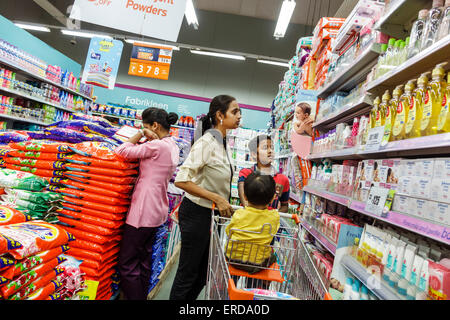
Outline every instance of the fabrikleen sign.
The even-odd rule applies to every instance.
[[[186,6],[186,0],[75,0],[71,13],[70,18],[138,34],[170,41],[177,41]]]

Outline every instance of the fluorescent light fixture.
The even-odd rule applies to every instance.
[[[196,30],[198,27],[198,22],[196,14],[192,0],[187,0],[186,3],[186,8],[185,13],[186,19],[189,25],[191,25],[191,23]]]
[[[219,57],[232,59],[241,60],[245,60],[245,57],[240,55],[236,55],[220,53],[216,52],[205,51],[197,50],[191,50],[190,49],[191,53],[202,55],[205,55]]]
[[[279,62],[280,61],[275,61],[259,59],[258,58],[257,62],[262,63],[275,65],[280,66],[287,67],[287,68],[289,67],[289,63]]]
[[[284,36],[286,31],[293,13],[296,3],[294,0],[284,0],[281,9],[280,13],[275,30],[274,35],[274,37],[279,38],[285,37]]]
[[[180,49],[179,47],[167,44],[162,43],[158,43],[143,41],[130,39],[126,39],[125,42],[132,44],[137,43],[147,44],[148,45],[163,46],[172,48],[172,50],[177,51],[181,50]]]
[[[98,34],[94,33],[77,31],[62,29],[61,32],[66,35],[78,37],[90,38],[97,37],[103,38],[112,39],[112,37],[108,35],[102,34]]]
[[[51,31],[49,28],[37,25],[29,24],[19,23],[15,23],[15,25],[23,29],[30,30],[45,32],[49,32]]]

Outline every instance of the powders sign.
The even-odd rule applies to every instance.
[[[186,0],[75,0],[71,13],[70,18],[125,31],[156,38],[172,41],[176,41],[180,30],[186,6]]]
[[[128,74],[136,76],[154,78],[164,80],[168,80],[171,61],[172,59],[172,48],[168,47],[153,45],[149,45],[135,42],[133,47]]]

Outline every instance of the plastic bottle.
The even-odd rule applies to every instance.
[[[368,288],[364,285],[362,285],[361,289],[360,300],[369,300],[368,292]]]
[[[375,128],[376,126],[377,120],[377,116],[379,116],[379,106],[381,102],[381,100],[378,96],[374,99],[373,104],[373,106],[370,112],[370,128]]]
[[[412,106],[409,111],[408,121],[406,130],[408,138],[421,137],[421,126],[423,114],[423,109],[424,99],[428,90],[428,74],[431,72],[427,72],[421,74],[417,81],[417,87],[414,91],[414,102]]]
[[[392,99],[391,98],[385,108],[385,129],[384,136],[383,140],[388,141],[392,141],[392,129],[394,125],[398,107],[400,100],[400,98],[403,93],[403,85],[399,85],[394,89]],[[389,92],[387,89],[384,95],[383,94],[383,99],[388,98]]]
[[[438,34],[436,41],[438,41],[446,36],[450,33],[450,0],[446,0],[445,3],[445,9],[443,14],[443,18],[441,23],[439,27]]]
[[[350,277],[348,277],[344,286],[343,299],[344,300],[351,300],[351,295],[353,283],[353,279]]]
[[[384,67],[386,57],[386,53],[388,45],[386,44],[382,44],[381,47],[381,52],[378,58],[377,65],[375,72],[374,79],[376,79],[382,76],[385,72],[385,65]]]
[[[399,65],[399,61],[401,53],[401,46],[402,40],[398,39],[400,40],[396,40],[394,46],[394,50],[391,62],[391,66],[396,67]]]
[[[443,68],[447,63],[445,62],[440,64],[439,64],[433,69],[432,74],[432,80],[433,81],[429,82],[428,89],[425,94],[424,99],[423,110],[423,114],[421,124],[421,135],[423,136],[432,135],[437,133],[437,124],[438,120],[441,110],[442,105],[442,101],[445,95],[446,90],[445,71]]]
[[[436,40],[438,36],[438,30],[443,17],[444,11],[444,0],[433,0],[432,7],[428,14],[428,18],[426,23],[424,35],[421,47],[422,51],[423,50],[433,45]]]
[[[391,96],[389,92],[389,90],[386,90],[382,97],[381,102],[380,106],[379,104],[380,116],[378,120],[377,118],[377,125],[378,123],[380,124],[376,126],[384,126],[385,124],[386,116],[388,116],[390,121],[391,117],[391,114],[389,108],[389,102],[391,98]]]
[[[394,68],[393,63],[393,62],[395,55],[396,49],[395,47],[396,43],[396,39],[394,38],[390,38],[388,42],[388,47],[386,52],[385,65],[385,73],[389,72],[390,70]]]
[[[350,296],[351,300],[360,300],[360,288],[361,282],[359,280],[355,279],[352,286],[352,290]]]
[[[418,18],[413,24],[411,33],[408,54],[408,59],[414,56],[418,53],[420,52],[422,43],[423,36],[426,24],[426,20],[428,16],[428,12],[430,12],[426,9],[424,9],[419,11]]]
[[[447,76],[447,86],[445,94],[443,98],[441,110],[438,121],[437,128],[438,133],[441,133],[450,132],[450,71]]]
[[[392,131],[392,140],[401,140],[406,138],[406,124],[408,120],[409,112],[411,104],[413,97],[413,92],[415,88],[415,83],[416,79],[408,81],[405,87],[405,92],[401,95],[399,103],[397,107],[396,113],[396,117],[394,123]]]

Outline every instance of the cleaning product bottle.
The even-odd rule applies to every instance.
[[[386,108],[385,115],[385,127],[383,141],[382,145],[386,144],[387,142],[392,140],[392,129],[394,125],[398,107],[400,100],[400,98],[403,93],[403,85],[398,85],[393,92],[393,97],[389,101],[385,108]],[[390,93],[386,89],[385,95]],[[383,95],[383,99],[385,98]]]
[[[396,39],[394,38],[390,38],[388,42],[388,47],[386,52],[385,69],[385,73],[389,72],[390,70],[394,68],[393,65],[392,61],[393,61],[395,55],[396,47],[395,49]]]
[[[352,286],[352,289],[350,297],[351,297],[351,300],[360,300],[360,288],[361,282],[359,280],[355,279]]]
[[[431,72],[427,72],[421,74],[417,81],[417,87],[414,92],[414,107],[409,111],[410,115],[415,113],[415,118],[413,127],[410,132],[409,138],[418,137],[422,136],[422,129],[421,131],[423,116],[424,118],[424,105],[425,99],[427,95],[428,89],[428,74]],[[425,110],[431,114],[431,104],[428,98],[429,107]]]
[[[343,299],[344,300],[351,300],[351,295],[353,283],[353,279],[350,277],[348,277],[344,286]]]
[[[439,27],[438,34],[436,41],[438,41],[446,36],[450,33],[450,0],[446,0],[445,3],[445,9],[443,14],[443,18],[441,23]]]
[[[433,0],[432,7],[428,14],[428,18],[426,23],[424,35],[421,47],[421,51],[433,45],[437,38],[438,34],[438,30],[443,17],[444,11],[444,0]]]
[[[428,89],[425,93],[423,104],[423,114],[421,124],[421,135],[423,136],[432,135],[437,133],[437,124],[441,109],[443,97],[445,93],[446,89],[446,83],[444,79],[445,75],[445,70],[442,68],[447,64],[446,62],[437,65],[432,72],[432,81],[428,85]]]
[[[381,102],[381,100],[378,96],[374,99],[373,104],[373,106],[370,112],[370,128],[374,128],[377,127],[377,117],[379,117],[379,106]]]
[[[410,37],[411,37],[409,45],[408,55],[408,59],[414,56],[418,53],[420,52],[422,43],[423,36],[426,24],[426,20],[428,16],[428,9],[424,9],[419,11],[418,18],[413,24]]]
[[[410,104],[413,98],[413,92],[415,88],[415,79],[408,81],[405,87],[405,92],[401,95],[399,103],[397,107],[395,120],[394,125],[392,131],[392,136],[393,140],[401,140],[406,138],[406,124],[409,116]]]
[[[381,102],[380,106],[379,104],[380,115],[379,120],[377,118],[377,124],[380,123],[379,126],[384,126],[385,124],[386,116],[388,116],[390,122],[391,116],[391,115],[388,109],[390,108],[389,103],[391,96],[389,92],[389,90],[386,90],[382,97]]]
[[[449,113],[450,105],[450,71],[447,76],[447,86],[446,91],[443,97],[441,110],[438,121],[437,128],[438,133],[441,133],[450,132],[450,111]]]
[[[368,292],[368,288],[364,285],[362,285],[361,288],[360,300],[369,300]]]
[[[446,116],[444,107],[446,106],[447,102],[446,96],[447,90],[447,82],[445,81],[445,77],[446,73],[443,67],[448,63],[444,62],[439,64],[433,69],[432,74],[432,80],[429,85],[430,89],[431,100],[432,106],[432,111],[433,115],[431,123],[431,132],[428,134],[435,134],[442,131],[444,123],[445,124]],[[444,120],[440,121],[440,120],[442,115]],[[439,123],[442,125],[438,128]],[[445,114],[441,114],[443,110]]]
[[[394,46],[394,50],[393,54],[392,59],[390,62],[391,66],[396,67],[399,65],[399,59],[401,50],[401,46],[402,40],[398,39],[397,41],[396,39]]]

